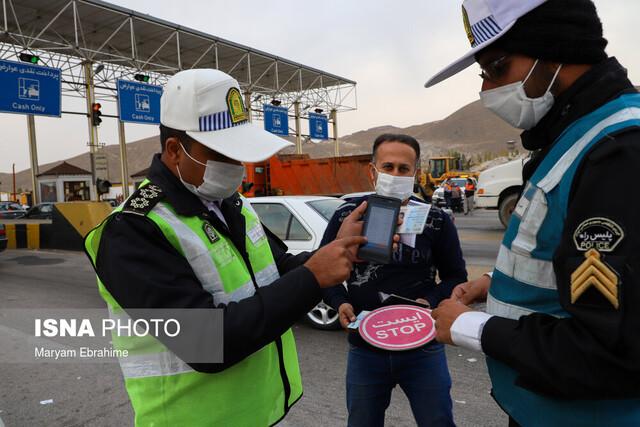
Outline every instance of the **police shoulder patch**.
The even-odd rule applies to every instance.
[[[136,190],[126,202],[123,207],[122,212],[145,216],[149,212],[150,212],[157,203],[164,198],[164,194],[161,188],[154,184],[149,184]]]
[[[622,227],[610,219],[602,217],[594,217],[583,221],[575,230],[573,237],[577,250],[584,252],[594,249],[600,252],[609,253],[614,251],[615,249],[625,237]]]

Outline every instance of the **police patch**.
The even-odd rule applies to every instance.
[[[597,217],[588,219],[581,223],[575,231],[573,237],[577,250],[584,252],[594,249],[600,252],[613,252],[617,246],[624,238],[624,232],[622,228],[612,220],[602,217]]]
[[[233,124],[236,124],[243,121],[247,120],[247,112],[246,112],[240,91],[237,88],[233,87],[228,91],[226,99],[230,117]]]
[[[220,239],[220,238],[213,227],[209,223],[205,222],[203,226],[203,230],[207,236],[211,243],[214,243]]]

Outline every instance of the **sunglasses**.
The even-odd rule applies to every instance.
[[[506,73],[508,66],[508,60],[510,56],[508,54],[498,58],[482,67],[481,65],[481,72],[479,75],[483,80],[496,81]]]

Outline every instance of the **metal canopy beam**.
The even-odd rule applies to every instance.
[[[60,67],[64,70],[65,92],[78,92],[78,85],[83,83],[81,76],[82,64],[87,61],[103,64],[106,68],[96,79],[96,97],[103,100],[114,99],[116,78],[130,79],[139,72],[150,75],[152,84],[164,84],[169,76],[182,69],[199,68],[217,68],[229,73],[237,79],[244,91],[264,95],[263,101],[276,98],[291,106],[295,100],[327,110],[347,111],[357,108],[354,81],[282,58],[256,49],[98,0],[2,0],[5,32],[0,35],[0,59],[13,59],[23,49],[39,55],[48,66]]]

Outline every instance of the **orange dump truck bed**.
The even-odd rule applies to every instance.
[[[367,155],[348,156],[335,158],[310,159],[307,155],[288,155],[286,156],[275,156],[265,162],[246,165],[247,173],[246,182],[254,184],[245,194],[246,196],[275,195],[328,195],[339,196],[345,194],[372,190],[367,171],[371,156]]]

